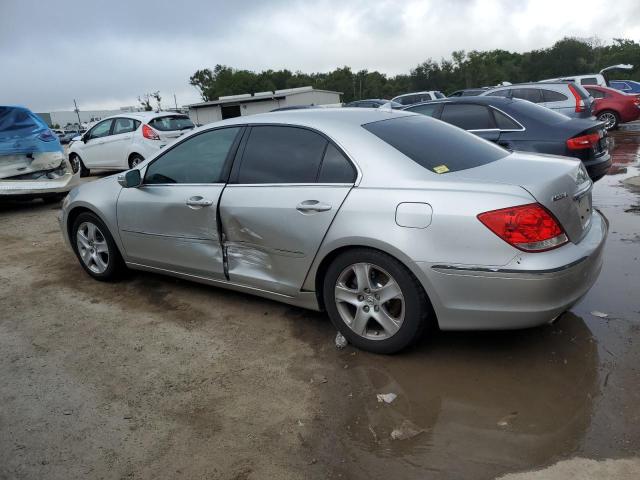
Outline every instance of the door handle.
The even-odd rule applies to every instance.
[[[214,202],[205,198],[201,196],[194,196],[187,199],[186,204],[188,206],[191,208],[195,209],[199,209],[199,208],[211,206]]]
[[[307,200],[300,203],[295,208],[302,213],[317,212],[322,212],[331,210],[332,206],[331,205],[322,203],[316,200]]]

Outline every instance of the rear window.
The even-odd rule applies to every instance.
[[[364,128],[408,157],[426,169],[439,174],[463,170],[487,164],[505,157],[510,153],[506,150],[465,131],[439,121],[420,115],[416,115],[380,121],[363,125]]]
[[[188,116],[180,115],[176,115],[174,116],[168,116],[158,117],[150,121],[149,125],[155,129],[161,131],[169,131],[190,129],[195,127],[195,126]]]
[[[446,96],[442,93],[439,91],[435,91],[437,92],[433,92],[435,93],[435,97],[438,98],[446,98]]]

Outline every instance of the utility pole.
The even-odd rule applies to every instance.
[[[177,100],[175,92],[173,95],[174,97],[175,110],[177,111],[178,110],[177,105]]]
[[[82,128],[79,112],[79,110],[75,98],[74,100],[74,110],[77,115],[78,121],[78,130],[79,132]]]

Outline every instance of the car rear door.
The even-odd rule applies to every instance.
[[[239,142],[242,127],[234,126],[205,131],[177,143],[144,167],[144,178],[141,187],[123,189],[118,198],[117,215],[119,233],[129,261],[146,266],[217,280],[224,279],[223,257],[219,231],[217,208],[227,178],[231,160]]]
[[[356,170],[341,150],[320,133],[306,128],[280,125],[258,125],[251,128],[240,147],[238,158],[235,162],[229,184],[225,189],[220,204],[220,214],[230,281],[255,288],[293,296],[299,291],[326,232],[356,180]]]
[[[443,108],[440,118],[441,120],[473,133],[480,137],[490,141],[497,142],[500,136],[500,131],[497,127],[493,116],[488,106],[468,103],[454,102],[456,103],[446,103]]]

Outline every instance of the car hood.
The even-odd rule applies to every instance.
[[[461,178],[491,183],[497,183],[520,186],[532,195],[536,201],[549,210],[561,224],[570,240],[576,243],[580,241],[588,229],[591,217],[591,193],[592,183],[581,161],[571,158],[552,155],[533,154],[524,152],[515,152],[500,160],[475,168],[449,174]]]

